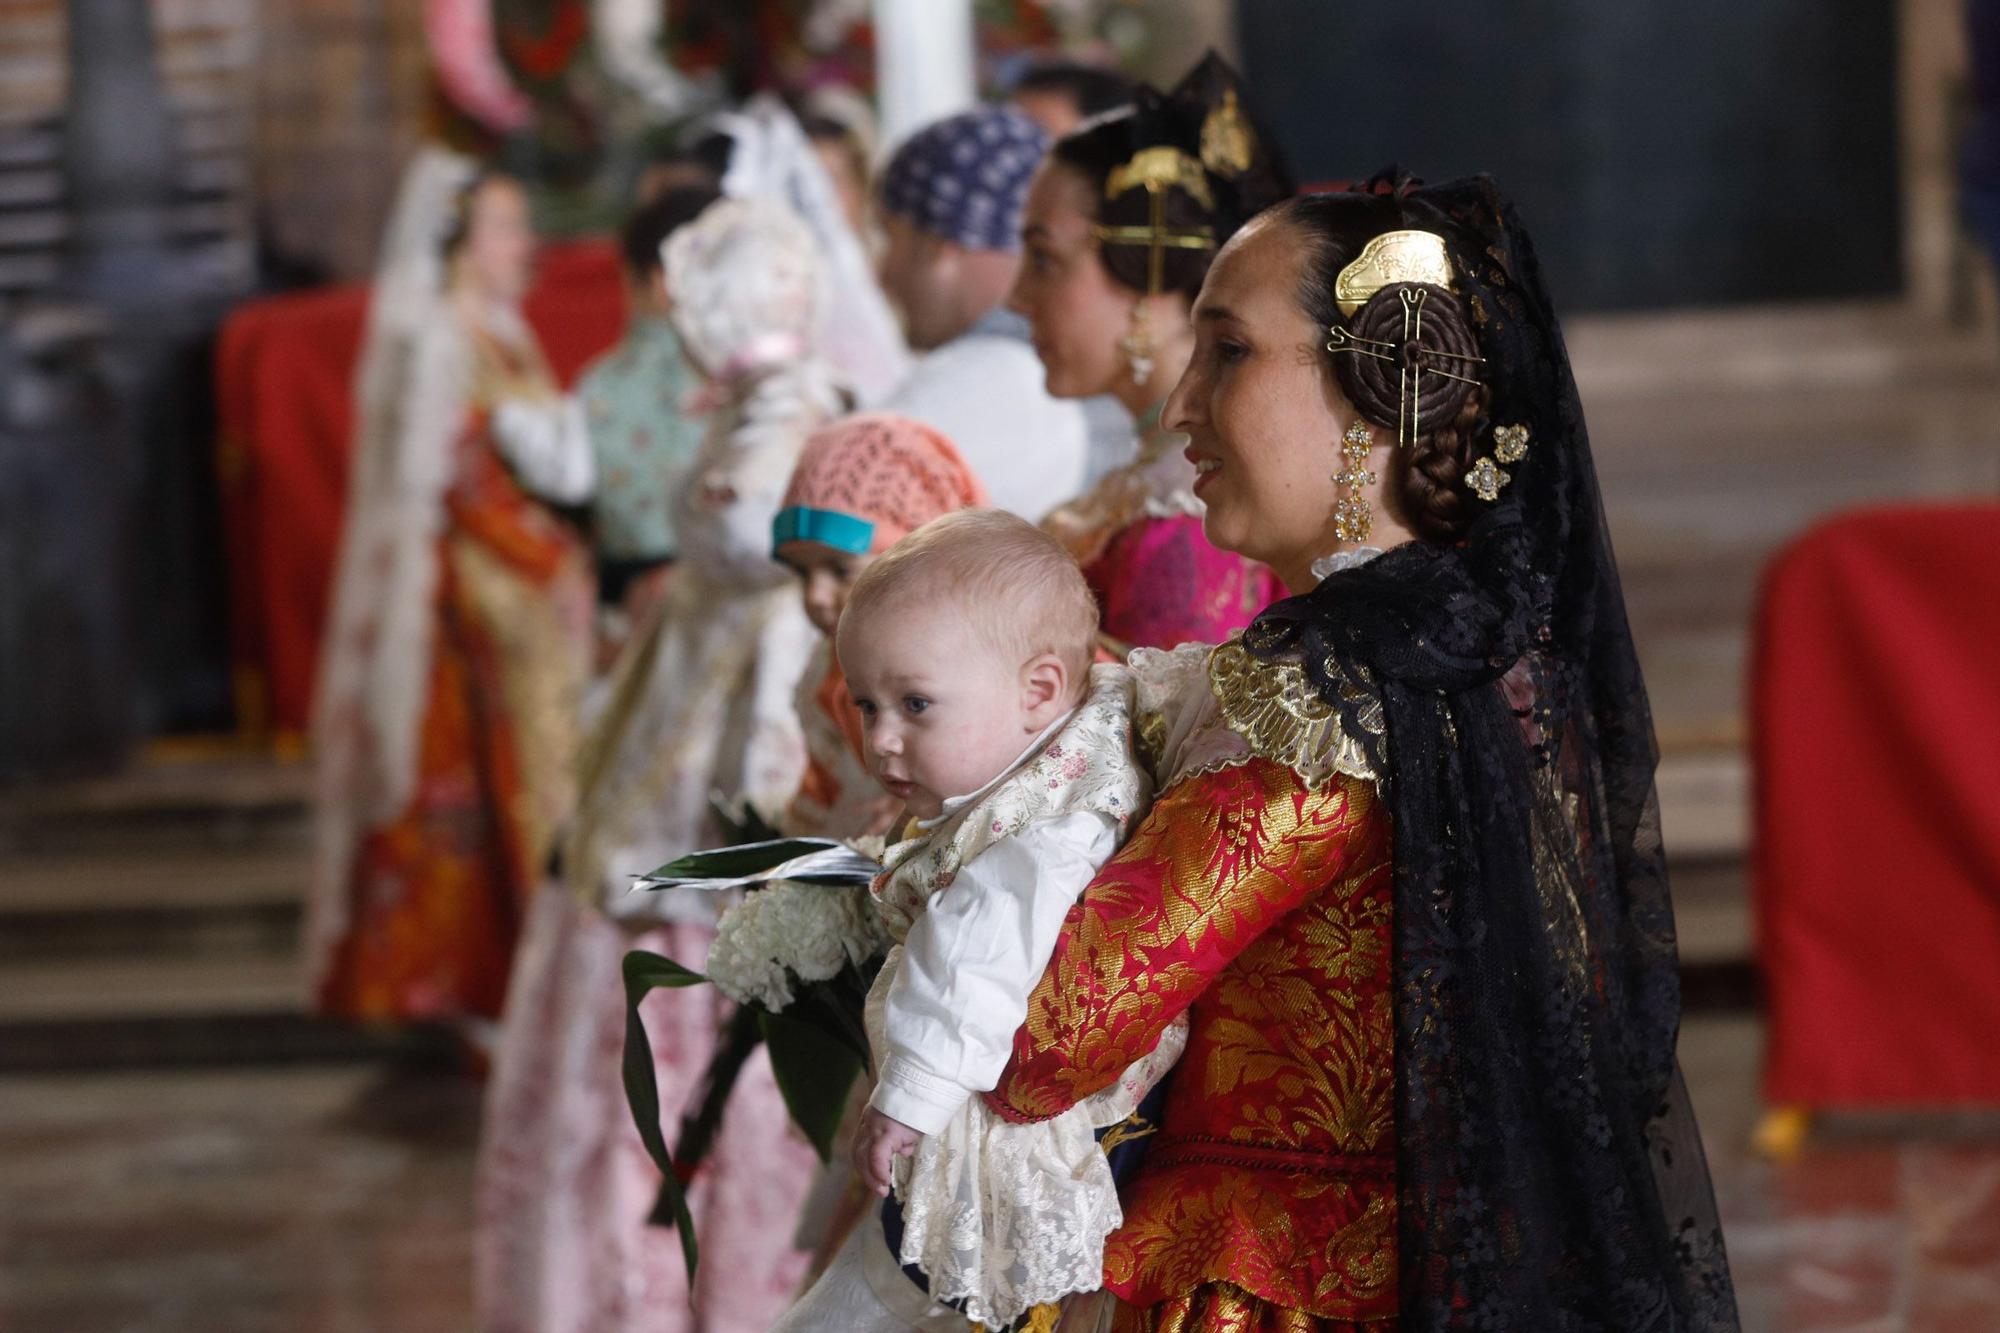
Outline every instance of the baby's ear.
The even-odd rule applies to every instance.
[[[1054,653],[1042,653],[1031,659],[1022,669],[1023,707],[1029,715],[1029,730],[1038,731],[1049,724],[1064,709],[1070,694],[1070,679],[1068,670],[1062,659]]]

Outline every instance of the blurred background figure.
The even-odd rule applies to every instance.
[[[1046,138],[1028,117],[1007,108],[981,108],[928,125],[895,151],[883,173],[880,194],[884,229],[883,282],[912,346],[925,354],[885,406],[937,428],[956,442],[978,473],[993,478],[992,503],[1034,520],[1082,486],[1088,442],[1086,415],[1074,404],[1056,402],[1046,392],[1021,320],[1000,307],[1020,264],[1019,219],[1027,185],[1046,148]]]
[[[1115,70],[1071,61],[1047,61],[1029,64],[1010,87],[1006,100],[1032,118],[1051,139],[1060,138],[1075,129],[1081,121],[1128,104],[1133,94],[1133,81]]]
[[[320,768],[315,871],[307,921],[308,963],[322,1009],[364,1021],[497,1018],[521,921],[558,826],[573,805],[577,715],[587,668],[583,602],[589,568],[574,530],[547,506],[580,504],[593,492],[594,465],[579,413],[562,395],[520,310],[535,246],[522,186],[502,174],[477,174],[469,161],[430,152],[412,166],[385,251],[362,373],[362,430],[317,705],[314,741]]]
[[[783,1103],[761,1053],[746,1067],[692,1204],[707,1260],[690,1292],[676,1236],[645,1223],[659,1181],[625,1111],[619,1052],[625,1021],[620,965],[627,948],[644,947],[701,970],[719,906],[714,895],[634,894],[631,881],[676,857],[727,841],[716,800],[770,825],[799,788],[808,757],[794,698],[816,638],[791,577],[771,556],[771,526],[807,436],[843,411],[845,395],[817,340],[830,287],[812,230],[777,199],[722,199],[668,238],[663,267],[676,332],[709,386],[713,415],[676,509],[679,558],[669,593],[628,642],[583,752],[579,798],[563,849],[562,880],[541,892],[526,930],[486,1107],[479,1189],[479,1306],[490,1333],[634,1333],[701,1328],[756,1329],[781,1310],[806,1261],[787,1242],[812,1171],[812,1151],[789,1131]],[[660,993],[649,1006],[658,1084],[670,1119],[697,1090],[721,1034],[710,988]]]
[[[821,316],[821,346],[861,405],[877,405],[905,379],[911,360],[893,312],[879,284],[867,240],[852,224],[853,211],[823,164],[824,156],[781,100],[768,94],[754,97],[740,109],[715,116],[707,126],[730,139],[729,164],[723,176],[722,191],[732,197],[772,197],[786,204],[809,228],[826,267],[833,294]]]
[[[688,405],[700,379],[687,360],[669,316],[672,302],[663,282],[661,251],[668,236],[719,197],[717,182],[671,187],[639,208],[625,223],[619,241],[626,274],[627,327],[619,344],[586,368],[577,389],[595,459],[598,487],[589,512],[589,529],[596,558],[603,641],[601,659],[606,665],[631,629],[663,592],[678,547],[673,515],[706,423]]]

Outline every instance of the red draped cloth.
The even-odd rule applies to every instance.
[[[353,383],[367,316],[368,288],[357,284],[258,299],[237,307],[223,327],[215,365],[221,431],[219,468],[231,583],[231,632],[240,722],[248,729],[296,739],[306,730],[344,511],[354,418]],[[613,245],[597,241],[552,246],[544,252],[525,312],[557,375],[567,384],[587,362],[618,340],[623,322],[620,263]]]
[[[2000,658],[2000,504],[1873,509],[1828,521],[1782,552],[1767,573],[1757,624],[1751,695],[1756,786],[1754,873],[1758,944],[1770,1004],[1764,1094],[1774,1103],[1819,1107],[2000,1104]]]

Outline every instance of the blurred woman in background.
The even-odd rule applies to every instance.
[[[578,409],[561,394],[519,306],[529,284],[535,242],[521,185],[454,156],[427,150],[407,173],[373,298],[360,382],[359,438],[313,727],[318,766],[315,866],[306,927],[309,974],[322,1010],[357,1020],[456,1020],[473,1026],[499,1016],[517,935],[558,823],[573,804],[578,707],[588,670],[591,579],[582,543],[548,506],[576,504],[592,492],[594,467]]]

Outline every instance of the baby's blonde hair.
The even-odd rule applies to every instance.
[[[1099,619],[1097,603],[1073,557],[1051,536],[1010,512],[968,507],[925,522],[870,563],[851,585],[841,625],[885,606],[921,601],[949,603],[997,650],[1024,662],[1045,652],[1060,658],[1079,697],[1086,687]]]

